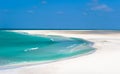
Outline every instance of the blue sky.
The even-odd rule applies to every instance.
[[[21,29],[119,29],[120,31],[120,0],[0,0],[0,28],[6,28],[10,29],[14,28]]]

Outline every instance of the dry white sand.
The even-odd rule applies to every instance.
[[[59,35],[69,37],[74,37],[81,38],[94,42],[94,47],[97,48],[97,51],[89,55],[87,55],[75,58],[64,60],[59,61],[45,64],[43,64],[28,66],[24,67],[16,68],[1,70],[0,69],[0,74],[120,74],[120,30],[119,32],[117,31],[41,31],[43,30],[39,31],[38,30],[36,31],[21,31],[23,32],[27,32],[33,34],[38,34],[55,35]]]

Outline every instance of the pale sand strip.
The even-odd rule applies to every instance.
[[[27,32],[33,34],[38,34],[55,35],[59,35],[69,37],[73,37],[82,38],[91,41],[95,43],[94,46],[98,50],[95,53],[88,55],[76,58],[65,60],[54,62],[46,64],[35,65],[26,67],[16,68],[14,69],[0,70],[0,74],[120,74],[120,58],[119,60],[120,54],[120,30],[119,32],[109,31],[105,32],[107,31],[21,31],[23,32]]]

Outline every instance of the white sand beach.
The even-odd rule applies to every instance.
[[[57,30],[52,30],[54,31],[48,30],[21,30],[19,31],[15,30],[18,32],[24,32],[32,34],[36,34],[53,35],[58,35],[68,37],[75,37],[84,39],[89,41],[94,42],[94,43],[93,47],[97,49],[96,52],[95,52],[91,54],[78,57],[69,59],[63,60],[58,61],[44,64],[40,64],[28,66],[21,67],[17,68],[5,69],[0,70],[0,74],[120,74],[120,31],[103,31],[105,30],[99,31],[83,31],[75,30],[77,31],[72,30],[68,31],[62,30],[61,31]]]

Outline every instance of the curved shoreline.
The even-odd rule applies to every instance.
[[[74,32],[69,31],[69,33],[65,31],[61,33],[62,32],[54,31],[37,31],[31,30],[33,31],[28,31],[32,34],[38,34],[55,35],[59,35],[67,37],[72,37],[81,38],[89,41],[94,42],[94,43],[93,47],[97,49],[98,50],[93,53],[92,54],[81,57],[74,58],[61,61],[53,62],[45,64],[39,64],[27,66],[16,68],[1,70],[0,69],[0,74],[35,74],[33,73],[38,74],[120,74],[120,62],[119,58],[120,54],[120,36],[120,31],[118,32],[114,32],[114,33],[109,32],[109,34],[104,34],[105,31],[98,31],[101,33],[92,33],[96,31],[93,31],[90,33],[85,31],[84,32],[78,31],[74,31],[78,33],[76,34],[72,33]],[[26,30],[22,32],[29,32]]]
[[[21,64],[23,63],[19,64],[13,64],[6,66],[0,67],[0,70],[6,70],[11,69],[15,69],[19,68],[32,66],[41,65],[52,63],[60,61],[63,61],[72,59],[80,57],[89,55],[94,53],[96,50],[94,50],[83,54],[81,54],[74,56],[69,57],[60,59],[48,61],[49,62],[45,61],[47,62],[43,62],[39,63],[41,62],[35,62],[25,63]]]
[[[79,40],[82,41],[83,40],[83,41],[86,41],[85,43],[85,45],[82,44],[80,44],[76,46],[73,49],[78,49],[81,50],[81,52],[82,52],[82,49],[80,49],[81,48],[81,45],[84,47],[84,46],[87,47],[85,50],[83,49],[84,50],[83,53],[80,53],[80,51],[78,51],[78,53],[76,52],[72,54],[71,52],[72,55],[68,54],[69,55],[61,58],[56,58],[56,59],[53,59],[53,60],[51,59],[51,60],[47,60],[45,61],[43,60],[43,61],[40,61],[38,60],[39,61],[27,62],[27,61],[26,62],[16,63],[15,64],[6,65],[5,66],[3,65],[3,66],[0,66],[0,71],[1,69],[18,68],[18,67],[30,66],[30,65],[35,65],[35,64],[44,64],[45,63],[45,64],[50,62],[54,62],[54,61],[63,60],[63,59],[69,59],[69,58],[73,58],[73,57],[81,56],[82,54],[84,55],[84,54],[88,54],[89,52],[91,53],[91,52],[94,52],[95,49],[92,48],[93,45],[93,42],[88,41],[83,39],[80,39],[80,38],[75,38],[75,37],[65,37],[66,39],[75,39],[77,41],[78,40],[79,41]],[[64,37],[60,35],[50,35],[50,37],[52,37],[55,36],[56,37],[56,36],[59,37],[60,36],[61,37]],[[25,33],[26,34],[27,32],[25,33],[25,32],[19,32],[19,33],[23,33],[24,34]],[[30,34],[28,33],[29,35],[33,35],[33,34]],[[91,49],[87,51],[87,49]],[[42,36],[44,36],[43,34]],[[49,35],[47,35],[49,37]],[[91,47],[89,48],[89,47]],[[39,36],[39,35],[38,35]],[[40,36],[41,36],[41,35]],[[86,50],[86,51],[85,51]]]

